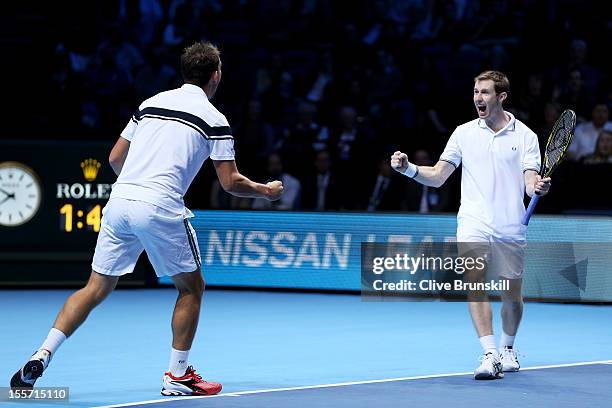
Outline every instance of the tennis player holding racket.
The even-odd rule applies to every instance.
[[[497,272],[502,277],[510,280],[510,290],[501,293],[503,330],[498,350],[492,328],[492,310],[488,301],[469,301],[469,310],[483,350],[482,364],[475,370],[474,379],[490,379],[503,378],[503,371],[518,371],[520,366],[514,348],[514,342],[523,312],[523,302],[521,290],[524,265],[524,247],[526,239],[526,226],[521,223],[525,213],[524,198],[525,191],[529,196],[548,194],[551,178],[543,178],[538,174],[540,167],[540,151],[536,134],[511,114],[503,110],[503,103],[508,98],[509,82],[505,74],[495,71],[485,71],[475,78],[473,99],[478,118],[457,127],[451,136],[444,151],[435,166],[417,166],[409,162],[407,155],[397,150],[391,157],[391,166],[397,171],[427,186],[440,187],[460,164],[462,164],[461,205],[458,214],[457,242],[482,243],[494,248],[492,243],[513,245],[509,259],[503,261],[504,269]]]

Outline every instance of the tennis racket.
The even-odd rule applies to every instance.
[[[544,158],[541,166],[540,175],[544,178],[549,177],[556,168],[562,161],[573,138],[576,124],[576,115],[574,111],[570,110],[565,110],[556,121],[550,134],[546,146]],[[528,207],[522,221],[522,225],[528,225],[530,219],[534,211],[540,196],[535,193],[531,199]]]

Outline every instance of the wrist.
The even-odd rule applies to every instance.
[[[533,197],[535,195],[539,195],[536,193],[537,189],[537,181],[534,181],[532,185],[531,186],[531,196]]]
[[[408,162],[408,167],[401,173],[404,175],[411,178],[415,178],[418,174],[419,173],[418,166],[410,162]]]

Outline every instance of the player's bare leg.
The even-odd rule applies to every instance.
[[[205,284],[199,267],[196,271],[188,273],[181,273],[171,277],[178,291],[178,295],[172,319],[173,342],[169,369],[163,377],[163,387],[161,391],[162,395],[211,395],[219,393],[222,387],[219,383],[205,381],[195,371],[192,366],[188,364],[188,357],[198,325],[202,298],[204,293]]]
[[[474,326],[479,337],[488,336],[493,335],[492,322],[492,309],[489,301],[472,301],[468,303],[469,310]]]
[[[509,279],[509,290],[502,292],[501,296],[502,304],[501,317],[502,315],[503,332],[500,344],[500,352],[504,371],[518,371],[520,366],[516,352],[514,349],[514,338],[517,332],[522,318],[523,312],[522,283],[522,279]]]
[[[85,320],[91,311],[107,297],[114,289],[118,281],[118,277],[102,275],[92,271],[87,285],[70,296],[61,309],[51,330],[42,345],[30,358],[26,363],[11,379],[11,388],[32,388],[36,381],[47,367],[52,356],[65,339],[73,333]]]
[[[522,279],[508,279],[510,290],[501,292],[502,307],[501,314],[504,332],[511,336],[515,336],[517,332],[522,318],[523,310],[522,283]]]
[[[119,278],[120,277],[103,275],[92,271],[89,280],[85,287],[79,290],[69,297],[63,306],[57,317],[53,327],[61,331],[68,337],[85,321],[90,312],[106,298],[115,288]]]
[[[488,336],[493,335],[492,322],[492,311],[487,294],[484,291],[472,290],[467,292],[468,307],[469,309],[473,324],[479,337]],[[464,281],[467,283],[480,283],[485,281],[486,275],[486,270],[478,269],[470,269],[465,272],[464,277]],[[464,256],[476,257],[477,251],[476,253],[472,252]]]
[[[195,272],[178,274],[171,277],[178,291],[178,295],[172,319],[173,340],[172,347],[178,350],[190,350],[196,332],[200,314],[201,303],[205,288],[205,284],[199,267]]]
[[[483,354],[480,366],[474,371],[474,378],[478,380],[503,378],[502,366],[497,352],[492,325],[492,309],[487,295],[485,291],[469,291],[467,296],[468,298],[468,306],[472,320],[480,341],[483,350]],[[486,275],[486,270],[471,270],[466,272],[465,277],[465,282],[484,282]]]

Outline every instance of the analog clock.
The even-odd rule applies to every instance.
[[[41,205],[42,193],[42,188],[38,177],[32,169],[18,162],[4,162],[0,164],[0,226],[14,227],[24,224],[30,220],[35,216]]]

